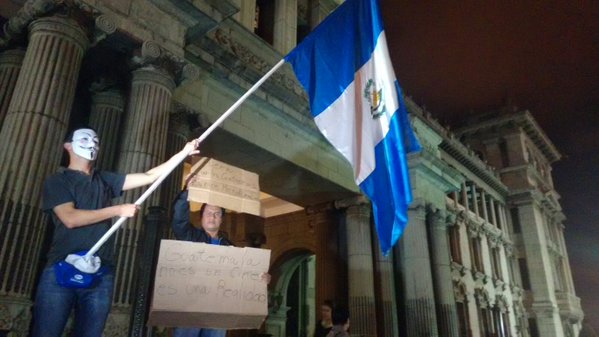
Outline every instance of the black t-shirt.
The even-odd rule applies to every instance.
[[[111,200],[121,195],[125,179],[125,175],[94,170],[90,176],[78,171],[67,169],[48,177],[45,182],[43,192],[43,210],[51,216],[55,228],[51,246],[48,255],[48,265],[51,265],[63,259],[69,254],[90,249],[106,232],[113,222],[109,219],[94,224],[71,229],[67,228],[55,214],[53,208],[64,203],[73,202],[76,209],[89,210],[99,209],[111,206]],[[101,259],[104,266],[114,266],[114,234],[100,249],[97,254]]]
[[[317,322],[314,334],[314,337],[326,337],[329,332],[331,331],[332,327],[329,327],[327,328],[322,325],[322,321],[318,321],[320,322]]]

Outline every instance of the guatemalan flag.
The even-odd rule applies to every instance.
[[[331,14],[300,44],[286,56],[285,60],[291,64],[299,80],[309,94],[311,112],[319,129],[332,144],[352,165],[356,182],[371,201],[377,230],[382,252],[386,255],[400,237],[407,222],[407,208],[412,199],[407,166],[406,152],[418,151],[420,147],[410,127],[402,97],[388,54],[387,44],[377,0],[347,0]]]

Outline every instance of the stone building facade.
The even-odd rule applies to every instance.
[[[272,209],[281,209],[263,218],[229,213],[224,227],[237,245],[272,249],[268,318],[260,331],[233,331],[229,336],[310,336],[316,322],[319,303],[326,299],[344,300],[350,307],[353,336],[577,336],[582,318],[579,299],[575,296],[563,234],[564,217],[551,178],[551,164],[561,156],[527,111],[502,111],[480,117],[452,133],[439,125],[429,114],[406,97],[414,129],[424,149],[409,158],[414,201],[409,211],[409,224],[401,241],[389,256],[381,256],[373,229],[369,204],[354,185],[350,167],[319,133],[309,116],[307,98],[289,68],[282,68],[201,145],[203,154],[259,174],[261,189],[279,201],[263,200]],[[63,136],[71,126],[85,122],[98,130],[103,145],[97,167],[124,172],[141,172],[163,161],[214,121],[261,76],[339,4],[337,0],[209,0],[187,1],[163,0],[18,0],[0,3],[0,22],[4,28],[0,38],[0,319],[0,335],[26,336],[30,327],[32,299],[51,229],[39,207],[43,179],[61,166]],[[140,247],[150,231],[142,216],[130,221],[116,234],[117,265],[113,309],[106,326],[105,336],[140,335],[135,321],[139,300],[136,292],[148,277],[138,266],[146,260]],[[181,166],[144,205],[143,214],[152,206],[169,207],[184,174]],[[301,206],[301,211],[286,212],[282,200]],[[133,202],[142,192],[126,192],[122,202]],[[168,335],[164,329],[154,329],[154,335]],[[158,231],[158,237],[168,237],[167,231]]]

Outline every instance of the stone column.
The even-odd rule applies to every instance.
[[[345,217],[348,242],[348,274],[349,306],[351,325],[351,336],[377,336],[376,325],[376,310],[375,305],[374,282],[373,278],[374,274],[372,250],[372,245],[370,225],[370,206],[366,204],[350,205],[346,210]]]
[[[541,207],[535,200],[529,200],[519,205],[519,211],[521,223],[523,224],[522,233],[523,242],[533,298],[531,308],[536,317],[540,336],[562,336],[564,335],[556,294],[554,277],[552,271],[552,264],[551,253],[547,248],[547,243],[544,231],[543,221],[543,215]]]
[[[166,142],[168,126],[168,117],[171,104],[171,98],[175,85],[172,77],[160,69],[149,66],[133,71],[132,85],[124,123],[117,167],[118,172],[127,173],[144,172],[162,163],[165,159]],[[133,273],[140,232],[142,228],[142,218],[138,216],[126,222],[121,230],[117,232],[116,249],[118,255],[113,304],[118,307],[124,307],[128,312],[131,302]],[[160,205],[160,191],[158,188],[144,203],[139,213],[144,214],[149,206]],[[125,192],[122,203],[134,203],[147,187]]]
[[[70,116],[80,64],[89,42],[83,30],[72,20],[59,17],[45,17],[30,23],[29,43],[0,135],[0,211],[0,287],[0,306],[9,307],[9,312],[14,314],[26,310],[24,331],[14,331],[18,335],[25,335],[28,328],[29,308],[42,241],[45,231],[46,218],[40,209],[43,180],[57,169],[61,157],[62,143]]]
[[[273,47],[283,54],[286,54],[296,46],[297,36],[297,0],[279,0],[275,2],[275,16],[274,14],[275,21],[274,26]]]
[[[125,101],[122,93],[115,89],[94,92],[92,96],[92,102],[89,123],[97,132],[100,139],[100,143],[101,149],[96,164],[96,168],[111,171],[115,170],[115,160],[118,149],[117,143],[120,133],[123,112],[125,105]]]
[[[491,212],[490,219],[491,217],[490,221],[494,226],[500,228],[497,218],[495,210],[495,205],[494,200],[489,194],[489,207]]]
[[[475,184],[474,183],[470,183],[468,186],[472,195],[472,200],[474,213],[479,217],[480,217],[480,211],[478,205],[478,192]]]
[[[437,308],[439,335],[445,337],[458,337],[458,320],[457,316],[450,262],[449,246],[445,211],[437,210],[428,214],[428,225],[432,246],[432,262],[435,296]]]
[[[400,256],[402,257],[405,306],[407,336],[439,336],[437,328],[433,281],[431,269],[431,259],[429,253],[429,245],[426,230],[426,213],[424,205],[415,201],[408,211],[408,221],[400,247]]]
[[[395,337],[399,336],[399,330],[398,313],[395,288],[395,277],[393,265],[393,254],[384,257],[380,249],[380,245],[375,233],[374,238],[375,246],[374,250],[375,254],[375,266],[379,279],[379,292],[380,296],[378,300],[380,304],[377,309],[378,315],[377,314],[379,335],[384,336]]]
[[[465,207],[466,211],[471,210],[469,201],[467,195],[467,189],[469,188],[467,184],[466,183],[462,183],[461,188],[460,195],[461,193],[462,203],[464,207]]]
[[[487,205],[486,200],[486,195],[485,191],[481,189],[480,191],[481,193],[481,203],[483,210],[483,218],[485,221],[486,222],[490,222],[489,217]]]
[[[190,139],[192,135],[187,119],[188,114],[185,112],[176,112],[169,115],[169,125],[167,134],[166,157],[168,158],[181,150]],[[167,219],[169,219],[169,225],[166,229],[170,228],[170,221],[172,214],[172,203],[176,196],[181,190],[184,167],[183,165],[179,165],[164,182],[161,188],[162,204],[167,208]]]
[[[254,31],[254,27],[256,16],[256,0],[234,0],[235,4],[241,9],[233,17],[242,25],[250,31]]]
[[[504,233],[507,235],[509,232],[506,224],[504,214],[505,216],[505,209],[502,203],[498,202],[497,202],[496,206],[497,206],[496,212],[498,224],[498,226],[502,231]]]
[[[15,49],[13,50],[8,50],[0,53],[0,128],[1,128],[7,112],[10,101],[12,97],[13,93],[21,67],[25,53],[25,51],[20,49]]]

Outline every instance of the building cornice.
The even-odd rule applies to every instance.
[[[528,110],[514,112],[508,112],[504,111],[481,115],[477,118],[471,120],[469,124],[458,129],[455,134],[461,135],[479,134],[489,132],[490,129],[494,130],[501,127],[510,126],[515,126],[520,128],[543,154],[550,163],[560,160],[562,156]]]
[[[501,181],[498,174],[493,167],[480,160],[473,151],[460,142],[458,138],[452,133],[441,125],[433,118],[429,112],[420,107],[412,100],[408,97],[405,97],[404,100],[407,108],[414,118],[418,118],[443,138],[438,147],[454,158],[460,163],[492,188],[496,190],[504,196],[508,194],[508,189]]]

